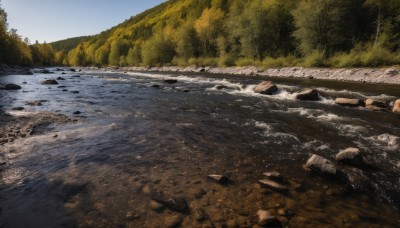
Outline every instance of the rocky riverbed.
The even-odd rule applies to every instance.
[[[399,179],[400,114],[393,112],[399,95],[395,86],[370,87],[366,84],[350,84],[348,89],[332,87],[331,83],[305,79],[303,85],[298,81],[264,80],[263,76],[238,77],[227,75],[179,74],[131,72],[126,69],[96,69],[82,68],[80,72],[54,68],[31,75],[17,75],[0,77],[0,83],[12,90],[0,89],[2,109],[7,113],[1,112],[4,144],[0,146],[0,227],[214,227],[398,227],[400,218]]]

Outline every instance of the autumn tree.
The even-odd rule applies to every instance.
[[[200,39],[201,44],[204,57],[205,56],[215,56],[216,52],[216,45],[215,41],[220,31],[223,26],[223,22],[224,14],[220,9],[212,8],[206,8],[199,19],[194,22],[194,27]]]

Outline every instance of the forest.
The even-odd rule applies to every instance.
[[[31,44],[26,40],[22,40],[15,30],[8,28],[5,10],[0,11],[1,22],[0,35],[0,61],[8,64],[37,65],[106,66],[200,65],[219,66],[238,66],[253,65],[269,67],[290,66],[321,67],[374,67],[400,64],[400,0],[197,0],[169,0],[95,36],[60,41],[55,44]]]

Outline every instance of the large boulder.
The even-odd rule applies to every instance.
[[[395,101],[392,111],[395,113],[399,113],[400,115],[400,99],[399,99]]]
[[[364,102],[362,100],[358,99],[342,98],[337,98],[335,101],[335,103],[339,105],[344,106],[356,107],[364,105]]]
[[[6,90],[17,90],[21,89],[21,86],[14,84],[10,83],[12,84],[6,84],[4,88]]]
[[[306,170],[311,172],[315,172],[326,175],[331,176],[337,176],[339,173],[335,165],[328,160],[318,155],[314,154],[308,159],[308,160],[304,166]]]
[[[276,85],[269,81],[263,81],[254,88],[254,92],[266,95],[272,95],[274,93],[278,90],[278,87]]]
[[[352,165],[360,166],[364,164],[364,161],[361,153],[359,149],[351,147],[341,151],[337,154],[335,158],[336,160],[337,161]]]
[[[304,100],[315,101],[319,100],[319,92],[317,90],[313,89],[308,89],[301,92],[302,93],[297,94],[296,98],[300,100]]]

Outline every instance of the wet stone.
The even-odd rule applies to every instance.
[[[11,84],[6,84],[4,88],[6,90],[18,90],[22,89],[22,87],[18,85],[10,83]]]
[[[57,80],[64,80],[66,79],[62,77],[58,77]]]
[[[267,172],[263,173],[264,176],[271,180],[277,181],[280,182],[284,179],[283,178],[281,174],[278,172],[274,171],[272,172]]]
[[[341,98],[337,98],[335,101],[336,104],[343,106],[356,107],[364,105],[364,102],[362,100],[358,99]]]
[[[315,101],[319,100],[319,92],[317,90],[313,89],[307,89],[309,90],[305,90],[298,94],[297,93],[296,99],[306,101]]]
[[[268,211],[263,210],[259,210],[257,213],[258,217],[258,225],[259,225],[263,227],[282,227],[282,226],[279,220]]]
[[[24,107],[15,107],[13,108],[12,109],[12,110],[17,111],[21,111],[25,109]]]
[[[150,208],[155,211],[158,212],[160,212],[164,210],[165,208],[165,206],[164,205],[157,202],[153,200],[151,200],[150,203]]]
[[[392,112],[397,113],[399,113],[400,115],[400,99],[399,99],[395,101],[393,107]]]
[[[352,165],[360,166],[364,164],[364,161],[361,153],[359,149],[357,148],[348,148],[346,149],[341,151],[337,154],[335,158],[336,160],[337,161]]]
[[[311,171],[315,171],[315,172],[327,175],[334,176],[338,174],[338,172],[334,164],[332,163],[328,160],[318,155],[314,154],[308,159],[308,160],[306,164],[305,165],[306,170]]]
[[[174,84],[178,82],[176,79],[167,79],[163,81],[166,83],[169,84]]]
[[[153,194],[151,197],[151,199],[161,204],[162,204],[172,210],[184,213],[188,211],[189,207],[186,200],[182,197],[178,197],[172,196],[174,197],[168,197],[164,196],[161,194]]]
[[[211,180],[220,184],[226,184],[230,181],[229,180],[226,176],[222,175],[212,174],[214,175],[208,175],[208,178]]]
[[[254,92],[266,95],[271,95],[277,91],[278,89],[278,87],[276,85],[269,81],[263,81],[254,88]]]
[[[287,187],[273,181],[271,180],[265,179],[263,180],[259,180],[259,182],[262,186],[270,189],[276,191],[287,191],[288,189]]]
[[[52,79],[50,79],[43,81],[42,84],[47,85],[55,85],[59,84],[56,80]]]

